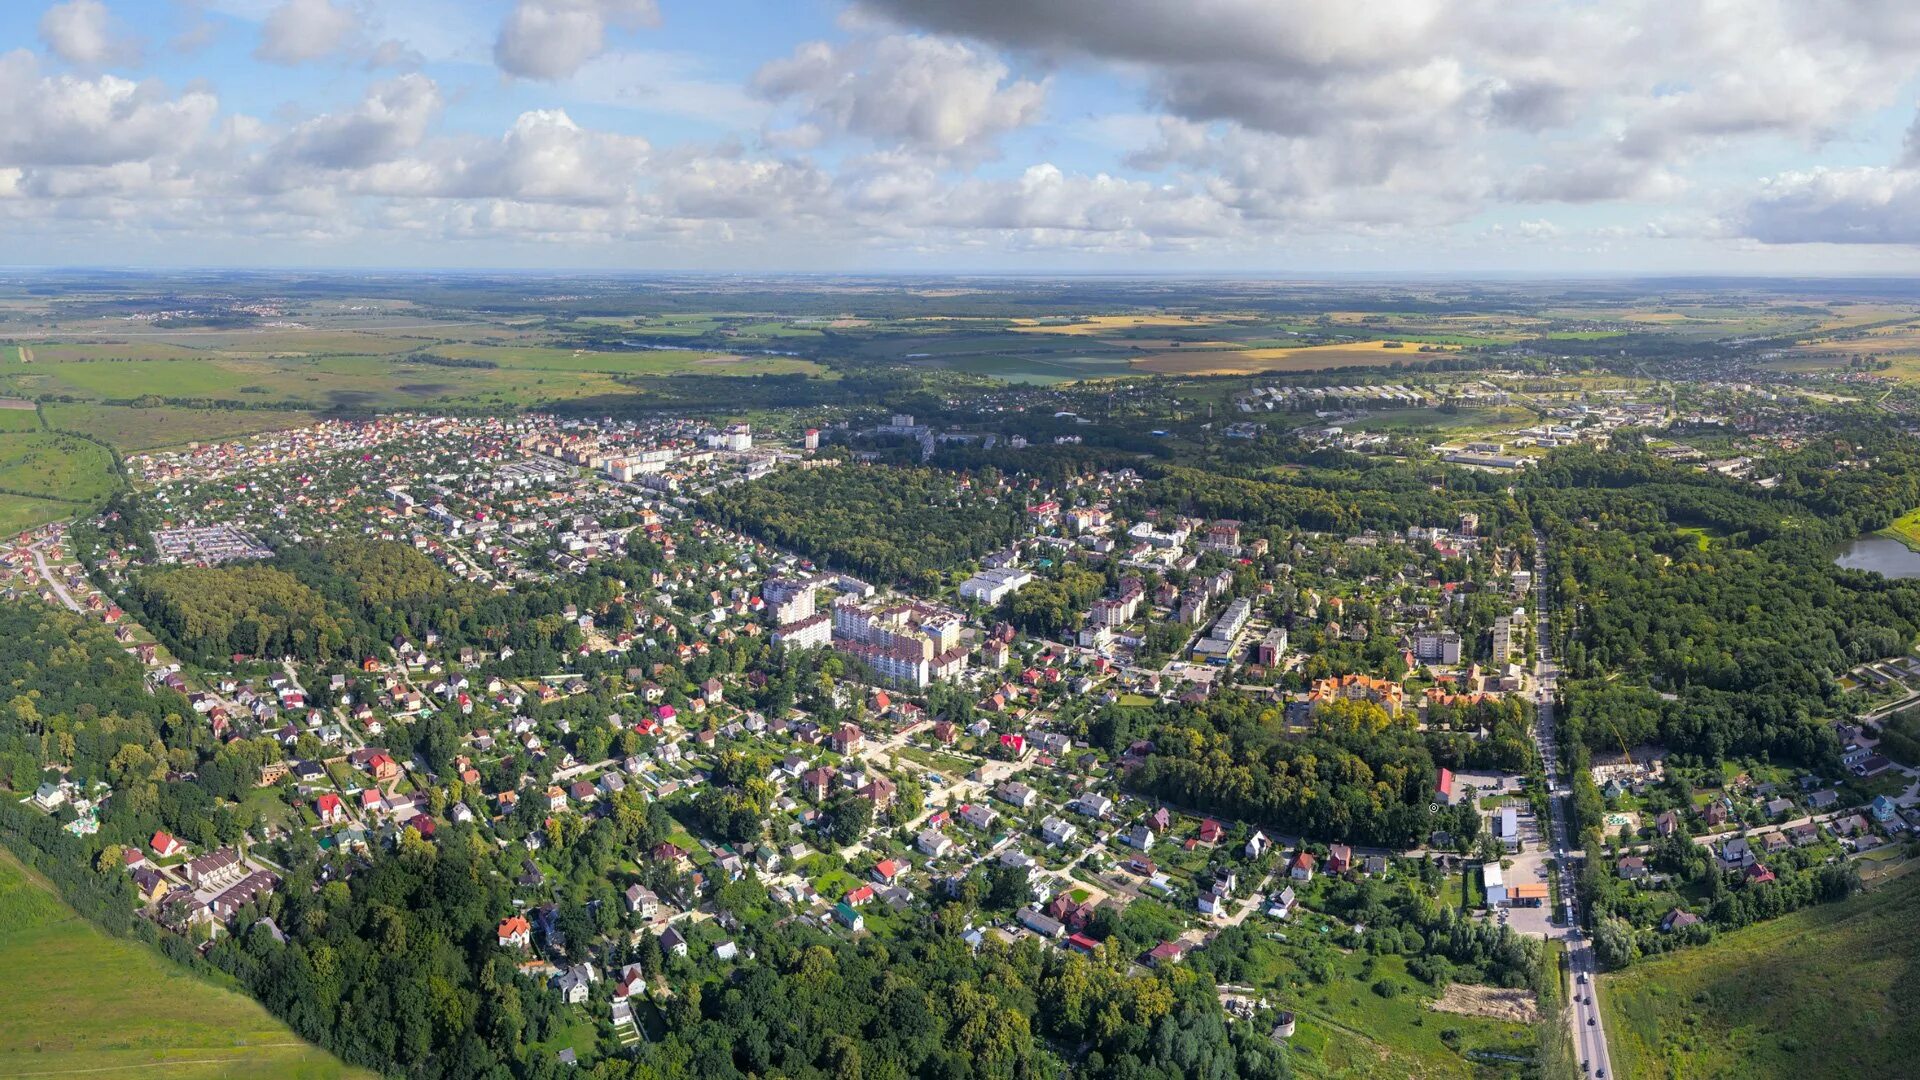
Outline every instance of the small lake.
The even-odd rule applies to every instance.
[[[1899,579],[1920,577],[1920,555],[1898,540],[1874,534],[1868,534],[1855,539],[1835,557],[1835,565],[1844,568],[1877,572],[1889,578]]]

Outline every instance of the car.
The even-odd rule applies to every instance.
[[[1592,1017],[1589,1017],[1588,1022],[1588,1026],[1596,1026],[1596,1019]]]
[[[1578,974],[1577,981],[1583,985],[1588,981],[1585,971]]]

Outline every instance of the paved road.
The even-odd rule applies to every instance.
[[[35,543],[31,548],[32,555],[41,577],[55,593],[66,607],[77,614],[83,611],[82,607],[68,592],[63,582],[48,566],[40,543]]]
[[[1535,563],[1534,567],[1537,656],[1535,670],[1538,712],[1535,736],[1552,791],[1569,793],[1551,796],[1549,831],[1555,853],[1559,856],[1560,891],[1567,930],[1564,940],[1570,968],[1572,1003],[1569,1014],[1574,1044],[1586,1076],[1612,1076],[1612,1070],[1605,1037],[1604,1024],[1597,1005],[1597,972],[1589,937],[1575,935],[1578,925],[1577,890],[1571,866],[1568,825],[1570,790],[1561,780],[1557,754],[1553,697],[1558,671],[1552,656],[1547,609],[1545,536],[1535,529]]]

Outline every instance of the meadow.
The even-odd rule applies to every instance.
[[[65,905],[48,884],[0,848],[0,973],[0,1076],[127,1075],[169,1080],[338,1080],[372,1080],[372,1073],[350,1068],[301,1039],[246,995],[204,980],[139,943],[106,936]]]
[[[0,433],[0,491],[87,505],[102,501],[119,486],[110,452],[100,444],[71,435],[55,433],[15,433]]]
[[[1438,997],[1430,987],[1407,974],[1402,956],[1334,955],[1334,979],[1323,986],[1304,984],[1297,995],[1284,994],[1281,1000],[1298,1015],[1292,1062],[1297,1076],[1378,1080],[1393,1078],[1477,1077],[1511,1075],[1519,1073],[1467,1060],[1462,1050],[1530,1057],[1535,1039],[1529,1026],[1474,1016],[1438,1012],[1431,1006]],[[1377,982],[1394,986],[1394,997],[1384,997],[1373,988]],[[1288,933],[1307,933],[1303,927]]]
[[[1601,999],[1617,1074],[1623,1077],[1722,1077],[1789,1076],[1808,1078],[1903,1075],[1920,1049],[1920,961],[1912,942],[1912,928],[1920,916],[1920,875],[1908,873],[1847,902],[1809,908],[1772,921],[1722,934],[1709,944],[1639,963],[1621,973],[1605,976]]]
[[[197,409],[169,406],[141,407],[61,403],[42,406],[47,425],[54,430],[82,432],[103,440],[125,453],[180,446],[192,442],[214,442],[257,433],[303,426],[312,422],[313,414],[297,411],[265,410]],[[0,421],[6,420],[6,412],[0,412]]]

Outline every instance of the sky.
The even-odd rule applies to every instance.
[[[0,265],[943,272],[1609,274],[1631,273],[1906,274],[1920,271],[1920,2],[1890,0],[710,0],[7,0],[0,4]]]

